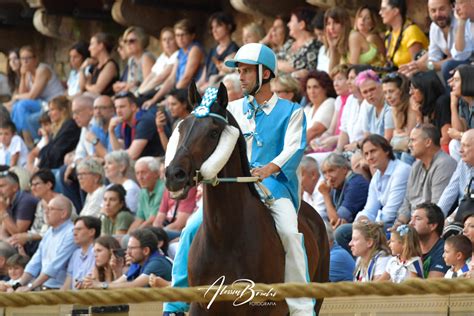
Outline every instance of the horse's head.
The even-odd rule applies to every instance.
[[[169,142],[166,155],[166,185],[173,198],[179,199],[187,196],[188,191],[195,183],[197,171],[201,172],[203,178],[215,177],[229,158],[237,140],[239,133],[238,129],[229,125],[227,119],[227,90],[222,83],[218,89],[211,88],[207,90],[203,98],[199,95],[194,81],[189,88],[189,101],[194,107],[194,111],[177,126]]]

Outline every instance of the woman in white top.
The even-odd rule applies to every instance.
[[[353,256],[357,257],[356,261],[356,265],[354,273],[354,281],[359,282],[376,281],[380,279],[386,270],[386,266],[390,258],[390,251],[388,247],[385,233],[383,229],[383,225],[367,221],[358,221],[353,224],[352,229],[352,239],[349,244]]]
[[[150,90],[154,93],[157,89],[167,78],[171,73],[173,66],[177,61],[178,49],[175,39],[174,31],[172,27],[165,27],[161,30],[160,37],[160,42],[162,53],[157,59],[151,70],[150,74],[144,78],[144,80],[140,86],[138,90],[139,94],[146,95]]]
[[[140,188],[137,183],[130,178],[132,174],[132,168],[130,159],[126,151],[121,150],[108,153],[105,157],[105,175],[108,180],[113,184],[121,184],[126,191],[126,196],[125,198],[127,206],[134,214],[138,207],[138,197],[140,190]]]
[[[309,143],[314,140],[318,143],[318,138],[325,132],[327,131],[331,124],[335,106],[335,97],[337,96],[333,86],[333,82],[327,73],[319,71],[309,72],[305,85],[307,98],[310,104],[305,108],[305,112],[307,124],[307,142]]]
[[[77,175],[81,189],[87,193],[84,205],[80,213],[81,216],[90,216],[99,217],[104,194],[105,190],[105,186],[103,185],[104,179],[104,169],[99,161],[93,158],[89,157],[80,162],[77,167]]]

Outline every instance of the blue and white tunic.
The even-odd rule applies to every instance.
[[[297,170],[306,146],[306,122],[303,110],[299,104],[280,98],[275,94],[262,105],[258,105],[256,101],[251,95],[229,103],[227,109],[237,121],[245,137],[247,144],[247,155],[251,168],[262,167],[271,162],[280,167],[281,171],[265,179],[263,183],[272,193],[276,199],[287,198],[291,200],[297,210],[298,209],[300,198],[297,174]]]

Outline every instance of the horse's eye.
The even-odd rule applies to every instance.
[[[212,130],[210,133],[210,137],[214,139],[217,139],[219,135],[219,132],[216,130]]]

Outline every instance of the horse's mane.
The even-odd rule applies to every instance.
[[[236,127],[239,131],[239,137],[237,143],[239,150],[242,167],[243,176],[248,177],[252,176],[250,172],[249,163],[247,156],[246,142],[241,130],[237,122],[231,113],[227,110],[227,117],[230,125]],[[260,199],[260,196],[257,191],[253,183],[248,183],[249,189],[254,196]]]

